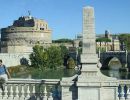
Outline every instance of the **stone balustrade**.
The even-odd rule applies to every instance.
[[[119,84],[118,91],[119,100],[130,100],[130,80],[119,80]]]
[[[3,89],[0,89],[0,100],[61,100],[61,89],[59,84],[60,80],[56,79],[11,79],[5,84],[4,85],[4,91],[1,90]]]
[[[66,99],[61,97],[61,88],[60,80],[58,79],[11,79],[5,84],[4,85],[4,90],[3,92],[1,88],[0,91],[0,100],[61,100],[61,98],[64,100],[68,100]],[[110,88],[115,86],[115,84],[119,85],[117,93],[118,99],[115,100],[130,100],[130,80],[118,80],[116,81],[111,81],[110,83],[106,83],[106,86],[104,81],[102,85],[100,82],[100,86],[106,87],[108,84]],[[92,82],[91,85],[93,84]],[[72,99],[75,100],[77,99]]]

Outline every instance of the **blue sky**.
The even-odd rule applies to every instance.
[[[103,32],[107,29],[112,33],[124,33],[129,32],[130,34],[130,0],[0,0],[0,28],[6,27],[12,24],[14,20],[18,19],[18,17],[26,15],[28,15],[28,10],[32,11],[31,12],[31,15],[37,18],[43,19],[47,21],[50,27],[53,31],[53,36],[52,34],[53,39],[66,38],[75,38],[75,35],[82,32],[82,8],[85,6],[89,5],[94,7],[95,8],[96,26],[96,33],[98,34],[105,33]]]

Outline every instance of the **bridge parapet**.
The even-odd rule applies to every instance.
[[[47,100],[60,100],[61,98],[61,94],[60,83],[59,85],[60,80],[58,79],[10,79],[4,86],[4,90],[3,92],[0,88],[0,100],[40,100],[42,99]]]
[[[125,51],[106,51],[109,52],[127,52]]]
[[[61,98],[61,92],[62,92],[60,84],[60,80],[58,79],[10,79],[4,87],[6,88],[2,92],[0,88],[0,100],[69,100],[65,98]],[[93,89],[93,85],[94,87],[95,85],[101,88],[101,92],[103,96],[104,97],[100,96],[102,97],[100,98],[104,98],[99,100],[104,100],[105,97],[104,96],[108,96],[108,94],[111,90],[111,96],[113,99],[111,100],[130,100],[130,80],[115,80],[105,81],[105,80],[101,82],[88,82],[89,86]],[[77,99],[68,99],[70,100],[75,100]],[[67,84],[66,85],[67,87]]]
[[[119,80],[119,84],[118,91],[119,100],[130,100],[130,80]]]

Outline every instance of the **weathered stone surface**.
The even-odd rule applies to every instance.
[[[22,64],[26,64],[24,65],[29,64],[30,64],[30,60],[29,57],[30,53],[0,53],[0,59],[2,59],[4,65],[5,64],[7,67],[20,65]]]
[[[114,78],[109,78],[101,74],[100,69],[98,67],[98,60],[99,60],[96,53],[95,32],[94,14],[94,8],[92,7],[84,7],[83,10],[83,49],[81,57],[82,68],[81,71],[81,75],[78,76],[78,80],[77,84],[78,88],[78,100],[117,100],[117,86],[119,85],[117,80]],[[102,95],[103,93],[103,97]]]
[[[94,54],[96,53],[96,49],[95,36],[95,30],[94,15],[94,8],[92,7],[84,7],[83,10],[83,54],[91,54],[89,53]]]
[[[50,30],[49,26],[48,28],[48,23],[46,21],[39,19],[35,19],[37,18],[26,16],[22,16],[24,17],[21,17],[17,20],[14,21],[13,25],[10,26],[6,28],[2,28],[1,31],[1,52],[4,53],[18,53],[23,52],[21,53],[29,52],[32,47],[38,43],[42,45],[47,44],[53,43],[52,42],[51,36],[52,32],[52,30]]]
[[[82,69],[81,72],[82,72],[81,76],[88,72],[93,75],[96,75],[97,77],[97,73],[99,69],[97,67],[98,57],[96,53],[96,48],[95,35],[96,37],[95,33],[95,29],[94,16],[94,8],[92,7],[87,6],[89,7],[84,7],[83,10],[83,50],[81,56]],[[83,79],[82,78],[82,77],[80,77],[79,80],[82,80],[87,81]],[[89,74],[86,74],[86,78],[87,76]],[[88,77],[90,77],[89,75]]]

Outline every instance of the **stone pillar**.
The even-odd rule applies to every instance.
[[[117,100],[117,96],[116,93],[118,84],[117,83],[115,78],[109,78],[105,76],[103,76],[100,72],[98,67],[97,66],[98,61],[98,57],[96,53],[96,47],[95,38],[96,40],[95,31],[95,24],[94,8],[88,6],[83,8],[83,42],[83,50],[81,56],[82,69],[81,70],[81,75],[78,76],[78,80],[77,84],[78,88],[78,100]],[[109,95],[110,93],[111,95],[111,96]]]
[[[92,7],[84,7],[83,10],[83,49],[81,57],[82,68],[81,71],[81,75],[79,76],[77,85],[78,87],[78,99],[81,100],[100,100],[99,98],[99,94],[98,94],[100,91],[100,85],[95,84],[94,89],[92,85],[91,87],[91,84],[95,79],[98,73],[97,74],[98,70],[97,66],[98,58],[96,52],[96,48],[95,35],[95,31],[94,14],[94,8]],[[89,83],[87,82],[90,81]]]
[[[61,84],[61,100],[77,100],[78,96],[77,98],[77,87],[74,81],[72,80],[77,78],[77,74],[75,78],[75,76],[67,78],[62,78],[62,80],[60,84]]]
[[[81,55],[82,71],[81,69],[82,74],[80,75],[83,76],[79,79],[83,80],[82,79],[84,80],[84,76],[85,78],[87,74],[88,77],[91,73],[91,76],[97,76],[98,69],[97,67],[98,57],[96,53],[96,46],[95,37],[96,39],[95,32],[95,27],[94,18],[95,20],[94,15],[94,8],[92,7],[84,7],[83,10],[83,50]]]
[[[62,94],[61,98],[62,96],[61,100],[72,100],[72,90],[71,92],[70,87],[74,84],[70,82],[66,83],[68,82],[63,82],[63,79],[61,85],[62,86],[61,89],[61,94],[62,92],[61,96]]]

